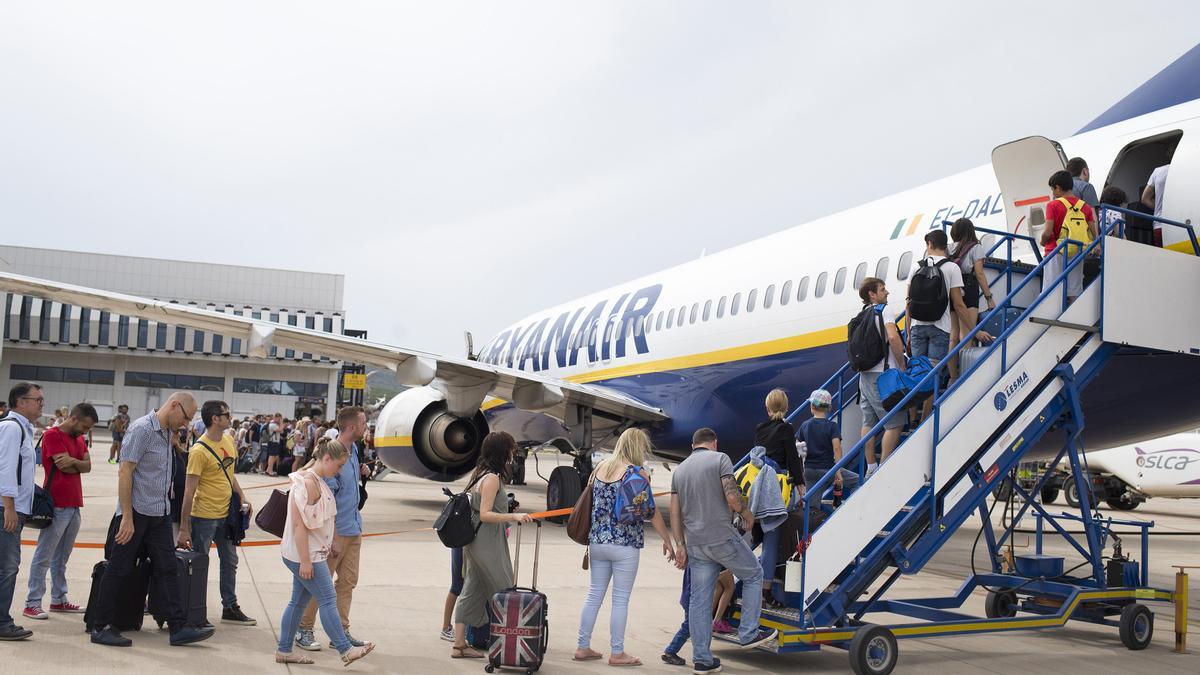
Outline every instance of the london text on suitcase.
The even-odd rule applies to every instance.
[[[490,674],[497,668],[511,668],[524,669],[527,674],[537,671],[544,660],[548,639],[547,602],[546,595],[536,590],[538,563],[540,552],[540,521],[535,521],[536,532],[532,582],[529,588],[517,587],[520,559],[522,526],[518,524],[515,544],[516,552],[514,563],[514,587],[496,593],[488,606],[490,621],[491,641],[487,656],[488,662],[484,669]]]

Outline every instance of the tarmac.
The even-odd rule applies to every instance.
[[[479,673],[484,669],[481,660],[450,660],[450,643],[439,639],[441,616],[449,581],[449,554],[429,528],[445,502],[440,485],[395,473],[368,484],[369,499],[363,512],[365,533],[360,576],[351,611],[351,633],[379,645],[373,654],[349,667],[352,671],[378,673]],[[294,673],[348,672],[330,647],[313,654],[315,666],[275,665],[273,658],[281,616],[290,595],[291,580],[271,536],[254,527],[241,553],[237,587],[241,608],[259,623],[250,628],[221,624],[216,551],[209,576],[208,617],[218,626],[214,638],[189,647],[173,647],[148,618],[144,630],[125,634],[135,640],[132,648],[109,648],[90,644],[80,615],[52,614],[46,622],[16,618],[35,635],[24,642],[0,643],[0,673],[69,671],[75,673]],[[965,675],[1014,672],[1053,675],[1145,672],[1163,675],[1200,673],[1200,575],[1192,574],[1190,638],[1193,654],[1173,654],[1173,606],[1150,602],[1156,618],[1153,644],[1137,653],[1123,648],[1115,628],[1073,622],[1061,629],[900,641],[898,673],[935,671]],[[543,673],[607,672],[606,662],[573,663],[579,615],[588,587],[588,573],[579,567],[585,549],[568,539],[562,525],[543,526],[537,587],[548,595],[550,642]],[[664,665],[658,658],[683,618],[678,602],[682,573],[662,558],[658,537],[648,528],[626,633],[626,651],[644,660],[643,672],[685,673],[691,669]],[[847,655],[839,649],[788,655],[744,651],[716,641],[712,647],[727,673],[849,673]],[[896,597],[950,595],[970,572],[970,553],[978,527],[964,526],[923,573],[902,579],[893,590]],[[84,476],[85,505],[78,544],[101,544],[116,500],[116,467],[106,463],[107,441],[97,437],[92,473]],[[1174,589],[1173,564],[1200,564],[1198,536],[1154,536],[1151,545],[1151,586]],[[1200,501],[1153,500],[1125,517],[1156,520],[1155,531],[1184,533],[1200,531]],[[67,568],[71,600],[82,605],[87,600],[91,569],[103,554],[97,548],[76,548]],[[543,510],[545,486],[528,463],[529,485],[511,487],[525,512]],[[257,509],[281,479],[255,475],[238,475]],[[24,601],[32,544],[24,547],[12,613],[18,614]],[[607,654],[609,603],[607,597],[593,636],[592,647]],[[533,569],[533,536],[525,536],[519,583],[529,585]],[[657,490],[669,488],[669,472],[659,463],[652,479]],[[983,593],[979,590],[963,609],[983,617]],[[540,472],[547,477],[557,458],[542,454]],[[1128,541],[1125,548],[1139,556],[1135,541]],[[1031,544],[1030,537],[1018,535],[1017,545]],[[24,540],[36,539],[36,531],[25,529]],[[681,654],[690,661],[690,644]],[[318,627],[318,640],[328,643]]]

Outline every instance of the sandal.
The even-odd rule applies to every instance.
[[[484,658],[484,654],[481,652],[469,646],[463,647],[456,647],[458,646],[452,648],[451,658],[456,659],[479,659]]]
[[[354,647],[341,655],[344,666],[348,666],[353,662],[366,656],[374,650],[375,644],[371,642],[366,642],[362,647]]]
[[[315,663],[314,660],[307,656],[291,653],[276,652],[275,657],[275,662],[282,664],[291,664],[310,665]]]
[[[633,657],[627,654],[621,654],[620,657],[628,660],[618,661],[614,661],[614,658],[618,658],[617,654],[609,657],[608,664],[609,666],[618,667],[634,667],[643,665],[642,661],[637,657]]]
[[[578,662],[596,660],[603,658],[603,654],[590,649],[577,649],[575,655],[573,656],[573,660]],[[581,651],[584,655],[580,655]]]

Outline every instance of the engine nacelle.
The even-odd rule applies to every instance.
[[[481,411],[476,411],[472,417],[460,417],[448,412],[443,393],[429,387],[419,387],[406,390],[390,400],[381,411],[376,422],[375,446],[380,459],[393,470],[422,478],[441,481],[452,481],[472,470],[476,465],[481,444],[488,431],[488,424]]]

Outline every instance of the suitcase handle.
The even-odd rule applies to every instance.
[[[533,523],[536,529],[535,540],[535,546],[533,568],[533,576],[531,586],[531,590],[536,590],[537,585],[538,565],[540,554],[540,539],[542,522],[536,519]],[[516,587],[519,577],[519,570],[521,547],[521,536],[523,523],[518,522],[515,543],[513,583]]]

